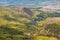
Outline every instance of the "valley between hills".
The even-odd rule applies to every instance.
[[[0,6],[0,40],[60,40],[60,9],[51,9],[40,7],[36,8],[32,8],[20,7],[10,7],[8,6],[4,7]]]

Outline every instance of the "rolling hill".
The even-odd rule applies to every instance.
[[[59,17],[60,17],[60,12],[58,12],[55,10],[52,11],[52,9],[46,9],[46,8],[39,7],[39,8],[25,8],[25,7],[9,7],[9,6],[8,7],[2,7],[2,6],[0,6],[0,40],[60,40],[60,36],[59,35],[60,35],[60,21],[59,20],[60,18]],[[56,23],[53,22],[56,22]],[[52,24],[51,24],[52,23]],[[56,23],[57,23],[57,24]],[[46,26],[45,26],[46,25]],[[49,27],[50,27],[50,28]],[[55,28],[55,29],[54,28]],[[52,30],[51,29],[52,29]],[[54,29],[54,30],[53,29]],[[56,32],[56,33],[55,33]]]

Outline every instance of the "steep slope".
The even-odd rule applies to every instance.
[[[31,23],[32,21],[29,18],[27,18],[27,16],[24,16],[25,14],[24,14],[20,11],[18,12],[18,11],[16,11],[17,9],[16,10],[13,8],[8,7],[8,8],[3,8],[3,7],[0,7],[0,40],[20,40],[21,39],[22,40],[22,38],[24,38],[25,37],[25,32],[26,32],[27,28],[28,25],[26,24]],[[26,34],[26,35],[28,35]],[[22,15],[21,14],[22,14]],[[27,25],[27,26],[26,25]],[[25,32],[24,31],[25,31]]]

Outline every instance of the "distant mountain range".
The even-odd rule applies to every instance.
[[[46,8],[42,7],[32,8],[20,7],[18,7],[20,6],[16,7],[5,6],[0,8],[2,8],[3,8],[8,11],[10,11],[15,14],[17,13],[24,16],[30,16],[34,15],[35,16],[39,14],[40,13],[52,13],[56,12],[60,13],[60,9],[52,9],[45,7]],[[1,10],[2,9],[0,9],[0,10]]]

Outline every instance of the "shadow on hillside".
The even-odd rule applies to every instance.
[[[22,31],[18,31],[18,30],[6,27],[0,27],[0,31],[2,31],[8,34],[10,34],[15,35],[13,34],[18,35],[16,34],[20,35],[23,35],[23,32]]]

